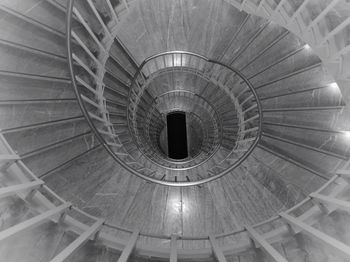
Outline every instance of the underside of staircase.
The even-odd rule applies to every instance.
[[[272,261],[343,262],[350,261],[350,174],[349,167],[350,123],[348,102],[350,98],[350,3],[345,0],[40,0],[1,0],[0,8],[0,261],[12,262],[107,261],[200,261],[239,262]],[[168,157],[166,146],[167,114],[184,111],[188,125],[189,157],[180,161]]]

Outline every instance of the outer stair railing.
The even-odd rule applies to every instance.
[[[293,32],[310,45],[315,53],[322,59],[325,66],[333,76],[341,89],[346,89],[349,84],[350,70],[350,44],[348,40],[349,34],[348,29],[350,25],[350,19],[348,9],[349,4],[347,1],[329,0],[320,3],[316,0],[295,1],[293,0],[270,1],[264,0],[255,1],[245,0],[240,2],[229,0],[225,0],[241,10],[263,17],[275,22]],[[313,6],[318,3],[317,11]]]
[[[76,208],[61,198],[51,190],[26,167],[1,135],[0,140],[2,166],[1,173],[5,172],[22,182],[16,184],[4,185],[5,179],[0,188],[0,198],[8,196],[17,196],[25,200],[29,206],[35,203],[33,210],[35,215],[26,220],[0,231],[0,241],[4,242],[10,237],[24,233],[49,221],[66,225],[68,230],[75,234],[76,238],[59,252],[52,257],[51,262],[64,261],[68,258],[88,241],[96,241],[100,244],[121,251],[119,262],[126,262],[135,251],[139,256],[143,255],[161,259],[168,259],[173,262],[183,259],[207,259],[213,255],[218,261],[223,262],[228,261],[225,257],[254,249],[261,249],[271,261],[284,262],[289,260],[274,248],[273,244],[287,239],[301,232],[331,248],[337,256],[346,259],[350,258],[350,245],[332,236],[313,226],[322,216],[326,216],[337,210],[350,212],[350,179],[349,162],[341,169],[337,170],[335,175],[317,191],[311,194],[304,200],[290,209],[280,213],[276,216],[255,225],[248,225],[238,230],[215,235],[192,236],[176,235],[160,235],[144,233],[138,229],[131,230],[106,222],[102,219],[90,215]],[[198,249],[186,249],[178,248],[177,241],[205,241],[210,244],[210,248]],[[139,243],[143,238],[162,240],[163,247],[146,245]],[[237,239],[225,245],[220,244],[222,239]]]

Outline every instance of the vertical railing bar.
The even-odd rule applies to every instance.
[[[349,246],[338,240],[324,233],[313,227],[298,219],[287,214],[282,212],[280,215],[292,228],[294,227],[302,230],[302,232],[315,238],[322,242],[334,250],[336,250],[338,254],[339,254],[347,260],[350,256],[350,246]]]
[[[119,21],[119,20],[115,11],[110,1],[111,0],[106,0],[107,4],[114,19],[116,23],[116,25]]]
[[[209,240],[211,244],[213,252],[213,253],[215,257],[218,262],[227,262],[227,261],[220,247],[219,246],[218,242],[215,236],[213,235],[209,235]]]
[[[267,242],[253,227],[249,226],[245,226],[246,229],[253,241],[255,246],[258,244],[263,251],[276,262],[288,262],[286,258],[285,258],[279,253],[278,253],[276,249],[272,247],[272,245]]]
[[[72,35],[73,37],[77,42],[89,56],[90,58],[94,60],[95,63],[102,68],[102,64],[101,63],[92,53],[89,49],[80,38],[74,31],[72,31]]]
[[[111,39],[113,38],[110,31],[109,30],[103,21],[100,15],[97,10],[95,5],[93,4],[91,0],[87,0],[89,5],[95,16],[104,30],[108,35],[110,38]]]
[[[50,262],[63,262],[69,257],[80,247],[86,243],[89,239],[91,237],[98,232],[101,228],[104,222],[104,220],[99,218],[96,222],[77,238],[51,260]]]
[[[90,36],[94,41],[100,48],[104,53],[105,55],[107,52],[105,48],[97,38],[90,27],[84,19],[78,10],[74,7],[73,6],[73,11],[76,16],[77,16],[79,20],[82,24],[89,34]]]
[[[2,231],[0,231],[0,241],[3,241],[8,238],[35,227],[36,227],[45,222],[49,219],[55,216],[60,214],[69,208],[72,205],[69,203],[65,203],[61,205],[31,218],[13,226]]]
[[[177,250],[177,239],[178,239],[177,235],[171,235],[170,248],[170,262],[176,262],[178,261]]]
[[[135,230],[132,234],[130,238],[122,252],[122,253],[117,262],[128,262],[128,260],[136,245],[137,240],[139,237],[139,230]]]

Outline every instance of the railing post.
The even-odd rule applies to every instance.
[[[4,171],[14,162],[20,159],[21,158],[17,155],[11,154],[0,154],[0,172],[3,171]]]
[[[168,261],[172,262],[176,262],[178,261],[177,258],[177,239],[178,239],[177,235],[173,235],[175,234],[171,235],[170,248],[170,260]]]
[[[270,257],[276,262],[288,262],[285,258],[274,249],[271,244],[268,243],[253,227],[249,226],[245,226],[245,228],[253,241],[255,245],[259,244],[262,250]]]
[[[211,244],[213,252],[214,255],[218,262],[227,262],[227,261],[221,249],[218,244],[216,237],[213,235],[209,235],[209,240]]]
[[[317,193],[313,193],[309,195],[311,198],[323,205],[327,205],[334,206],[340,209],[350,212],[350,202],[348,201],[337,199],[336,198],[323,195]]]
[[[40,225],[47,221],[49,219],[55,216],[60,214],[72,205],[69,203],[65,203],[61,205],[43,213],[25,221],[18,224],[2,231],[0,233],[0,241],[2,241],[10,237]]]
[[[110,0],[106,0],[108,6],[110,10],[111,15],[112,13],[113,20],[114,20],[117,25],[119,21],[119,20],[113,7]]]
[[[346,183],[349,183],[350,185],[350,172],[349,170],[339,169],[341,170],[337,170],[337,174],[342,178],[348,182]]]
[[[316,239],[325,244],[334,250],[339,254],[347,260],[350,256],[350,246],[349,246],[338,240],[320,231],[298,219],[289,215],[285,213],[280,213],[280,216],[290,225],[301,229],[303,233],[304,233]]]
[[[36,180],[38,181],[29,182],[21,184],[11,186],[0,188],[0,199],[7,196],[13,195],[19,192],[33,190],[39,187],[45,183],[41,180]]]
[[[118,258],[118,262],[127,262],[130,256],[136,245],[137,240],[139,236],[139,230],[135,230],[132,234],[127,244],[123,250],[121,255],[119,259]]]
[[[72,255],[74,251],[75,251],[87,242],[90,238],[91,237],[99,231],[102,226],[104,222],[104,220],[103,219],[99,219],[90,227],[76,239],[62,251],[51,260],[50,262],[61,262],[65,261],[68,257]]]

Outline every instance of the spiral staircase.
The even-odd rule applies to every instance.
[[[273,261],[350,261],[350,164],[349,160],[350,126],[348,105],[350,80],[350,3],[346,0],[217,0],[186,1],[174,0],[1,0],[0,5],[0,94],[0,261],[8,262],[67,261],[230,261],[234,262]],[[176,160],[168,156],[166,143],[167,115],[180,110],[186,115],[190,154],[186,159]]]

